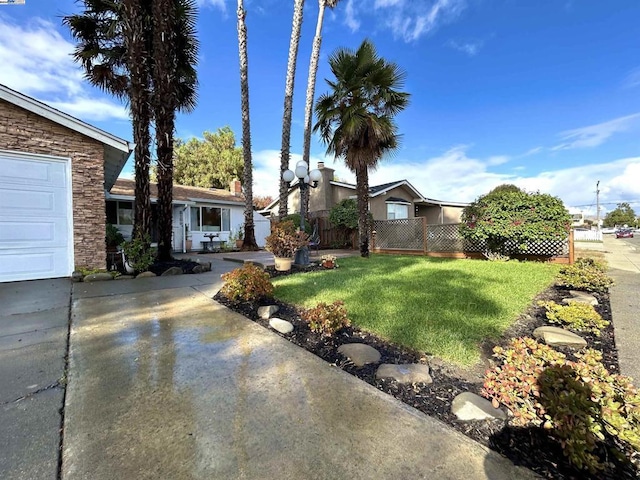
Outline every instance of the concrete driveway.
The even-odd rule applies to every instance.
[[[64,393],[64,378],[70,303],[71,283],[69,279],[58,279],[0,284],[0,390],[0,424],[2,428],[0,438],[0,477],[4,480],[21,479],[57,479],[62,419],[61,415]]]

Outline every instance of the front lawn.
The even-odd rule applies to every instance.
[[[474,260],[456,260],[406,256],[373,255],[369,260],[358,257],[340,259],[338,269],[281,277],[273,280],[276,297],[285,302],[307,307],[315,306],[319,302],[344,301],[352,323],[389,341],[428,353],[461,365],[470,365],[480,360],[480,343],[484,340],[498,338],[531,303],[536,295],[551,285],[560,267],[555,265],[533,262],[490,262]]]

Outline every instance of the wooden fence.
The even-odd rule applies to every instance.
[[[375,220],[372,235],[372,251],[376,253],[394,253],[453,258],[484,258],[487,247],[484,242],[474,242],[464,239],[459,232],[459,224],[427,225],[425,216],[407,219],[393,220]],[[565,240],[552,241],[528,242],[527,254],[522,254],[515,243],[507,244],[506,248],[515,258],[550,261],[556,263],[573,263],[573,231]]]

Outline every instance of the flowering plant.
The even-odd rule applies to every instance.
[[[272,232],[265,240],[266,246],[266,250],[274,254],[274,256],[284,258],[292,258],[297,250],[309,244],[309,238],[307,234],[303,232],[297,231],[292,221],[282,221],[274,227]]]
[[[326,254],[321,257],[321,259],[324,263],[324,261],[335,262],[336,258],[334,255]]]
[[[321,265],[326,268],[333,268],[338,267],[336,260],[336,258],[334,255],[326,254],[321,257]]]

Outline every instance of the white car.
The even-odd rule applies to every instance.
[[[605,227],[607,228],[602,228],[602,233],[605,234],[614,234],[616,231],[616,229],[612,227]]]

